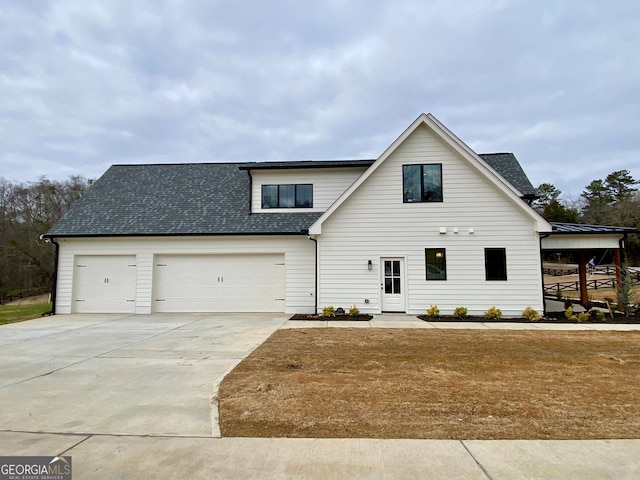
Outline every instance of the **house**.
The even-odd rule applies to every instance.
[[[471,314],[480,314],[494,304],[507,316],[518,316],[527,305],[543,311],[541,237],[552,235],[553,227],[529,206],[534,189],[512,154],[478,155],[431,115],[422,114],[375,160],[138,165],[113,165],[45,236],[58,246],[54,309],[56,313],[121,312],[144,314],[159,312],[263,312],[314,313],[329,305],[347,308],[354,303],[364,313],[397,312],[420,314],[433,303],[448,315],[458,306],[466,306]]]

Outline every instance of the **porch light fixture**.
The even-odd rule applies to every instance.
[[[370,272],[372,269],[372,260],[368,260],[368,262],[367,267]]]

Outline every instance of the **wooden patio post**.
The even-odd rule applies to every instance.
[[[621,249],[619,248],[614,251],[614,263],[616,270],[616,292],[620,293],[623,286],[622,282],[623,282],[622,274],[621,253]],[[623,312],[625,308],[621,305],[618,305],[618,311]]]
[[[616,290],[619,291],[622,287],[622,269],[620,249],[616,249],[614,252],[614,263],[616,270]]]
[[[581,249],[579,256],[579,261],[578,270],[579,276],[580,298],[580,304],[585,307],[589,300],[588,297],[587,282],[586,275],[587,271],[586,262],[585,252]]]

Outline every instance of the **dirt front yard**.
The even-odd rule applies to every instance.
[[[280,329],[234,369],[223,381],[218,392],[222,436],[285,437],[347,437],[459,439],[569,439],[640,438],[640,332],[581,331],[577,332],[500,330],[494,331],[463,330],[355,329]]]

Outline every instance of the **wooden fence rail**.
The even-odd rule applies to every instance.
[[[575,291],[579,291],[579,281],[572,281],[570,282],[564,282],[548,283],[544,285],[544,293],[551,293],[568,290]],[[591,289],[595,290],[603,288],[616,288],[616,281],[615,277],[610,279],[597,279],[587,280],[587,289]],[[634,272],[631,276],[633,285],[640,283],[640,272]]]
[[[9,295],[0,295],[0,304],[5,304],[12,301],[32,296],[44,294],[49,292],[49,289],[40,287],[41,288],[35,288],[23,291],[15,294]]]

